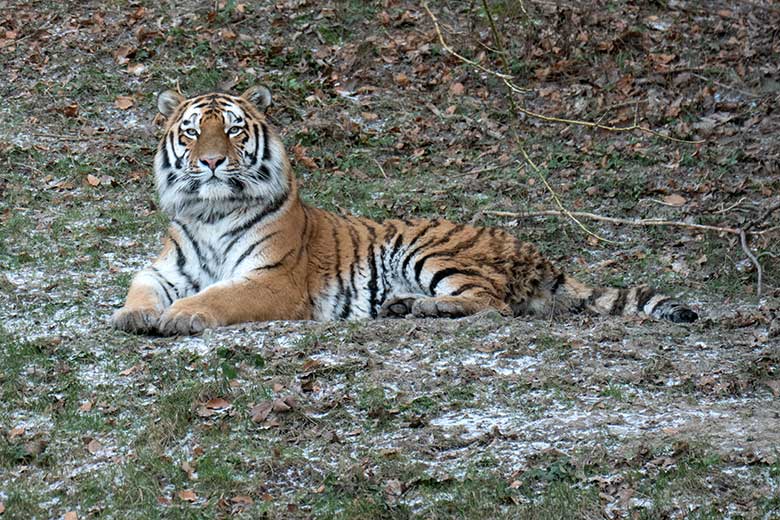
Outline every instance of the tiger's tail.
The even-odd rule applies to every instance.
[[[693,322],[698,319],[698,313],[671,297],[645,285],[627,288],[591,287],[564,273],[559,273],[550,287],[551,304],[555,313],[560,311],[579,312],[585,311],[603,315],[623,316],[638,315],[646,315],[679,323]]]

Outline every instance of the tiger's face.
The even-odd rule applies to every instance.
[[[174,216],[185,212],[201,214],[225,213],[249,205],[255,206],[274,199],[288,186],[286,170],[287,159],[280,141],[265,120],[264,111],[270,104],[270,94],[265,87],[254,87],[240,96],[216,93],[186,99],[172,91],[163,92],[158,99],[158,107],[161,113],[168,118],[165,135],[160,143],[155,161],[156,180],[163,208]]]

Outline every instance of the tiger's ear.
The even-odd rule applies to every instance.
[[[244,92],[241,96],[254,104],[263,112],[265,112],[272,102],[270,90],[264,86],[260,85],[251,87]]]
[[[173,114],[176,109],[185,99],[182,95],[175,91],[171,90],[168,90],[161,93],[158,97],[157,104],[159,112],[168,119]]]

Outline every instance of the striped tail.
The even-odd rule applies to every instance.
[[[565,309],[572,312],[587,311],[603,315],[627,316],[644,314],[659,319],[680,323],[692,322],[698,319],[697,313],[672,298],[644,285],[625,289],[615,288],[598,288],[590,287],[565,274],[560,274],[551,288],[553,304],[557,309]]]

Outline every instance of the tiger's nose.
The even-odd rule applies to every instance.
[[[218,166],[224,163],[227,157],[219,155],[221,156],[208,156],[200,158],[200,163],[206,166],[212,170],[212,172],[216,170]]]

